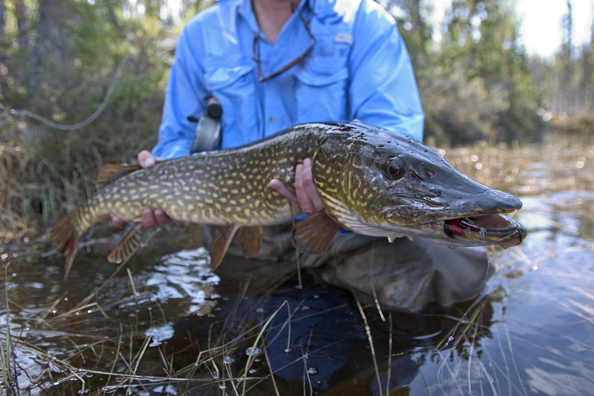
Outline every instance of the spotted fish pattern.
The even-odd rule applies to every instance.
[[[141,223],[143,208],[162,209],[174,220],[221,226],[211,249],[214,267],[220,263],[233,236],[242,228],[251,232],[239,232],[244,252],[258,252],[262,227],[286,223],[301,212],[269,186],[270,179],[278,179],[294,192],[295,168],[307,158],[312,158],[312,172],[316,188],[324,203],[326,210],[299,223],[295,233],[295,244],[301,250],[316,253],[326,250],[340,226],[362,234],[392,238],[413,235],[454,246],[470,246],[494,244],[505,246],[520,243],[526,231],[518,224],[500,214],[518,209],[522,204],[517,198],[479,184],[462,175],[448,164],[441,154],[403,135],[361,123],[312,123],[298,125],[272,137],[238,148],[195,154],[181,158],[159,162],[150,169],[120,166],[106,167],[99,175],[98,193],[62,219],[52,230],[52,241],[66,256],[68,274],[75,255],[80,236],[98,221],[117,215],[130,222]],[[126,233],[110,257],[120,261],[133,254],[142,238],[133,234],[143,227],[134,226]]]

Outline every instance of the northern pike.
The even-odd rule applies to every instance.
[[[276,135],[243,147],[195,154],[185,157],[159,162],[149,170],[135,166],[106,166],[99,173],[97,194],[60,220],[51,233],[53,244],[66,255],[66,277],[71,267],[81,235],[98,221],[117,215],[135,225],[127,230],[109,257],[110,261],[119,262],[131,256],[140,244],[142,209],[162,209],[174,220],[220,226],[211,247],[211,262],[214,269],[219,265],[234,235],[239,229],[240,243],[248,257],[259,253],[262,227],[287,223],[301,212],[268,185],[271,179],[278,179],[294,192],[295,167],[307,158],[311,158],[314,184],[325,206],[325,210],[298,223],[294,231],[295,246],[301,251],[320,254],[327,249],[340,227],[368,236],[394,238],[406,236],[419,237],[452,247],[498,245],[504,248],[520,244],[527,234],[525,228],[503,214],[521,209],[521,201],[512,195],[479,184],[454,169],[439,152],[407,136],[361,123],[311,123],[294,126]]]

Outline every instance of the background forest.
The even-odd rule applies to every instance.
[[[54,224],[59,214],[71,209],[83,198],[91,195],[96,170],[105,162],[124,162],[132,160],[140,149],[152,147],[156,141],[165,85],[177,36],[185,22],[201,9],[210,5],[209,1],[181,0],[176,10],[165,0],[0,0],[0,234],[3,238],[24,237],[33,229]],[[529,57],[518,41],[519,23],[511,0],[454,0],[438,28],[442,38],[439,44],[432,39],[435,26],[430,23],[431,2],[424,0],[392,0],[380,2],[386,9],[394,11],[414,65],[426,117],[425,135],[428,145],[459,145],[481,140],[489,144],[502,143],[526,144],[538,141],[548,130],[589,140],[594,126],[594,57],[592,43],[576,47],[571,43],[572,22],[571,1],[567,1],[568,11],[563,20],[563,43],[552,60]],[[29,117],[17,109],[24,109],[58,124],[75,127],[58,129]]]

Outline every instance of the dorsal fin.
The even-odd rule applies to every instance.
[[[114,263],[120,263],[129,259],[138,249],[151,233],[153,229],[148,229],[143,227],[142,223],[129,223],[126,227],[121,238],[108,257],[108,261]]]
[[[293,241],[294,245],[299,251],[314,254],[320,254],[326,251],[330,245],[334,237],[342,226],[325,212],[320,212],[305,219],[297,224],[293,232]]]
[[[243,227],[239,229],[238,234],[241,248],[247,257],[250,258],[255,256],[259,253],[261,246],[263,231],[261,226],[255,226],[251,227]]]
[[[143,169],[138,165],[128,165],[124,164],[120,165],[114,164],[107,164],[101,168],[99,172],[95,186],[96,190],[98,190],[103,187],[122,177],[131,173],[138,170]]]
[[[211,249],[211,267],[213,271],[219,266],[222,260],[225,255],[230,244],[236,232],[239,228],[237,224],[228,224],[220,226],[216,231],[212,242]]]

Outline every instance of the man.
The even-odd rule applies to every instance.
[[[196,15],[185,27],[178,41],[175,61],[169,78],[159,139],[152,153],[143,150],[137,157],[142,167],[151,167],[155,162],[155,156],[169,159],[189,154],[196,125],[188,120],[188,116],[201,117],[209,97],[215,96],[222,104],[222,149],[239,146],[271,135],[295,124],[318,121],[359,120],[422,140],[423,114],[409,58],[394,21],[379,5],[371,0],[251,0],[223,0]],[[375,257],[388,260],[390,267],[399,267],[400,275],[388,275],[381,268],[382,278],[374,280],[373,292],[387,305],[408,310],[420,310],[427,302],[436,301],[444,305],[476,295],[486,271],[484,253],[479,263],[465,269],[461,282],[470,283],[469,293],[460,292],[457,282],[452,295],[449,285],[436,286],[433,266],[436,258],[448,255],[447,249],[423,242],[398,241],[399,247],[385,246],[386,241],[376,242],[371,238],[354,235],[338,236],[329,252],[321,257],[307,259],[305,263],[316,266],[332,262],[330,268],[341,267],[329,280],[333,283],[362,290],[362,294],[370,294],[368,274],[375,272],[367,267],[362,271],[366,276],[355,287],[351,279],[343,277],[352,270],[358,275],[361,265],[368,266],[368,247],[373,246]],[[295,193],[290,192],[279,180],[270,180],[270,186],[309,215],[325,209],[312,181],[311,162],[309,158],[296,168]],[[170,221],[162,210],[143,211],[143,223],[147,228]],[[409,296],[399,284],[421,279],[424,286]],[[393,266],[394,250],[411,250],[406,262]],[[346,264],[341,256],[346,250],[355,259]],[[285,253],[270,253],[266,258],[282,259]],[[394,299],[394,288],[401,288],[400,297]],[[382,279],[390,279],[390,285],[381,286]],[[113,218],[114,225],[121,226],[121,219]],[[445,287],[448,291],[444,297],[438,291]],[[279,240],[268,245],[284,245]],[[291,236],[285,231],[285,239]]]

